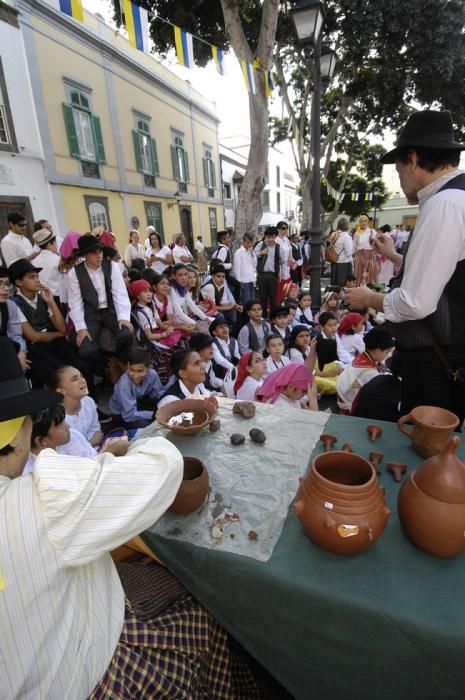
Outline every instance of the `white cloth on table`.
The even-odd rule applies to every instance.
[[[30,257],[33,253],[33,246],[26,236],[9,231],[7,235],[1,240],[0,247],[1,251],[6,267],[8,267],[18,260],[24,258]],[[36,264],[33,260],[31,264]]]
[[[79,412],[76,414],[66,414],[66,421],[72,429],[79,431],[87,440],[91,440],[95,433],[101,431],[101,427],[98,419],[98,415],[96,405],[93,399],[88,396],[84,396],[81,400],[81,404]]]
[[[13,479],[0,475],[0,627],[5,633],[0,636],[0,658],[2,662],[1,693],[4,698],[63,700],[81,700],[89,695],[108,667],[114,653],[123,626],[125,602],[123,589],[109,552],[157,522],[172,501],[182,480],[183,459],[176,447],[164,438],[149,438],[130,445],[127,456],[118,458],[106,453],[90,459],[59,455],[51,449],[44,449],[36,459],[33,473]]]
[[[111,292],[116,314],[118,321],[124,320],[129,321],[130,317],[131,306],[126,286],[121,272],[117,264],[111,261]],[[77,332],[86,329],[86,325],[84,313],[84,305],[75,269],[73,268],[67,273],[68,283],[68,298],[69,314]],[[96,271],[85,266],[91,281],[97,292],[99,304],[99,308],[108,308],[108,304],[105,286],[104,273],[100,266]]]

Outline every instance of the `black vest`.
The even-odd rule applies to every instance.
[[[259,344],[258,337],[256,332],[251,322],[246,323],[249,333],[249,346],[252,351],[259,352],[261,351]],[[264,332],[264,337],[266,340],[266,337],[269,332],[269,326],[263,319],[260,323]]]
[[[437,305],[436,311],[424,319],[408,321],[400,323],[386,322],[390,331],[396,339],[400,347],[407,349],[418,347],[432,346],[432,340],[433,334],[440,346],[465,344],[465,259],[457,263],[454,273],[447,283]],[[460,174],[446,183],[438,192],[449,189],[465,190],[465,174]],[[390,285],[391,290],[400,287],[403,279],[405,261],[413,233],[409,238],[404,256],[404,260],[398,273]],[[447,245],[446,239],[443,245]],[[436,273],[440,275],[440,270]]]
[[[337,342],[335,338],[324,338],[320,332],[317,336],[317,343],[316,350],[317,348],[318,365],[320,370],[323,370],[324,366],[337,360],[338,360],[337,347]]]
[[[164,392],[163,396],[158,400],[160,401],[164,398],[168,396],[174,396],[185,401],[186,397],[180,386],[180,381],[178,378],[174,383],[170,385],[168,389]]]
[[[279,277],[280,263],[280,247],[278,243],[276,243],[274,253],[274,274]],[[268,257],[263,255],[257,258],[257,273],[259,274],[264,272],[265,263]],[[267,247],[265,242],[263,241],[257,244],[259,251],[263,250]]]
[[[234,353],[235,349],[235,339],[230,336],[228,345],[229,346],[230,358],[228,358],[221,343],[219,342],[218,338],[214,337],[214,342],[220,353],[226,359],[235,365],[238,363],[238,359],[236,358]]]
[[[225,289],[224,286],[219,289],[216,286],[212,280],[212,285],[214,290],[214,294],[215,302],[216,306],[220,306],[222,303],[223,298]]]
[[[82,298],[84,305],[84,316],[87,323],[88,319],[92,320],[98,314],[99,310],[98,294],[89,275],[84,262],[75,267],[76,276],[78,281]],[[112,274],[111,261],[103,259],[102,264],[107,301],[107,309],[113,313],[115,310],[111,287],[111,276]]]
[[[222,249],[226,249],[227,253],[226,257],[224,261],[220,259],[220,262],[227,264],[231,264],[231,255],[230,251],[228,247],[224,245],[220,245],[217,249],[217,250],[213,252],[212,256],[212,260],[218,258],[219,253]]]
[[[300,248],[299,244],[295,243],[291,243],[291,253],[293,260],[297,262],[298,261],[302,259],[301,249]]]
[[[55,330],[53,324],[51,323],[47,304],[39,294],[37,298],[37,305],[36,310],[24,299],[16,293],[13,298],[14,301],[21,310],[28,321],[34,330],[39,332],[46,331],[50,332]]]

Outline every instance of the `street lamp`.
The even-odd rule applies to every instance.
[[[335,52],[327,46],[322,46],[321,33],[325,17],[323,8],[319,0],[297,0],[290,11],[291,16],[294,22],[299,44],[304,47],[306,53],[313,62],[313,69],[314,83],[311,118],[311,152],[313,161],[312,168],[312,185],[311,189],[312,209],[312,217],[310,233],[310,244],[311,248],[310,263],[310,288],[313,306],[319,309],[321,305],[321,249],[322,235],[320,198],[321,194],[320,173],[321,147],[321,121],[320,116],[322,83],[327,86],[333,74],[335,66]]]

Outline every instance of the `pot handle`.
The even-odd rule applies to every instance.
[[[411,413],[401,417],[398,421],[397,425],[399,430],[408,437],[411,438],[412,430],[414,429],[408,430],[404,427],[405,422],[406,423],[411,423],[412,421]]]

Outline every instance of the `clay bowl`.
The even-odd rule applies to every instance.
[[[178,514],[187,514],[193,512],[203,504],[208,493],[209,485],[209,479],[208,472],[204,464],[199,459],[191,457],[184,457],[184,470],[183,479],[177,494],[168,511]]]
[[[432,497],[421,490],[415,480],[415,474],[411,474],[401,487],[398,499],[398,514],[403,529],[409,539],[420,549],[434,556],[442,558],[450,558],[465,551],[465,508],[463,503],[447,503]]]
[[[336,492],[342,499],[351,500],[358,500],[360,496],[365,499],[368,493],[373,493],[379,488],[375,470],[367,460],[355,454],[341,451],[331,451],[317,456],[314,460],[310,472],[304,479],[307,483],[315,482],[316,486],[329,494]]]
[[[176,434],[188,436],[197,434],[214,420],[217,414],[217,407],[211,400],[201,399],[185,399],[170,403],[157,410],[155,418],[159,424]],[[174,425],[170,424],[170,420],[175,416],[179,416],[183,413],[193,413],[192,421]]]

